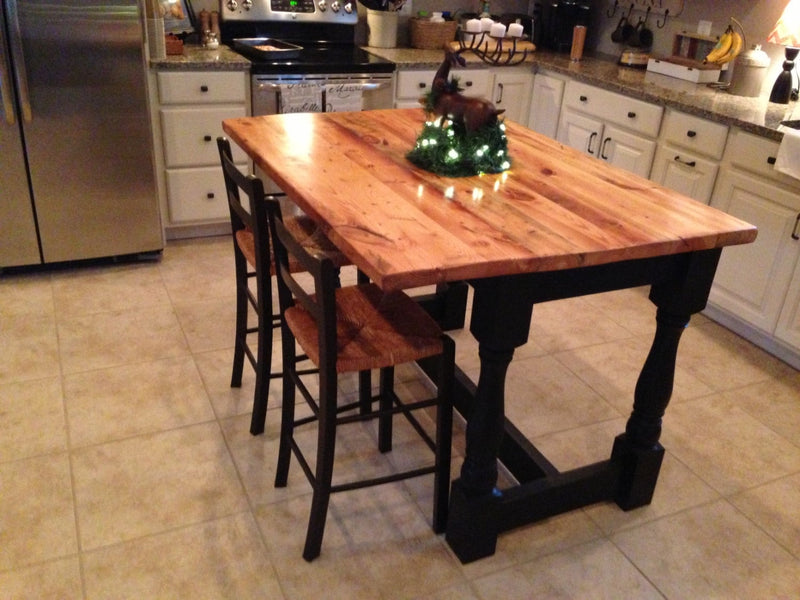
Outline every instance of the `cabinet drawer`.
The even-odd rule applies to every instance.
[[[799,185],[797,180],[774,169],[774,164],[780,144],[775,141],[734,129],[731,133],[726,149],[725,159],[740,168],[749,171],[795,188]]]
[[[724,125],[668,109],[665,116],[662,134],[665,141],[716,159],[720,159],[724,152],[728,131],[728,127]]]
[[[628,97],[579,82],[573,81],[568,81],[565,88],[564,97],[564,105],[599,118],[607,122],[611,122],[651,137],[656,137],[659,131],[663,112],[662,107]]]
[[[719,168],[718,163],[700,155],[689,152],[677,146],[669,145],[660,145],[656,153],[650,179],[667,187],[708,205],[712,194]]]
[[[168,203],[171,222],[176,223],[205,220],[216,220],[229,218],[229,211],[226,199],[226,193],[223,175],[221,167],[209,167],[205,168],[169,169],[166,172]],[[247,171],[247,166],[239,166],[243,171]]]
[[[396,93],[397,99],[417,99],[430,91],[435,72],[431,70],[402,70],[398,72]],[[452,76],[458,78],[459,86],[463,89],[462,93],[467,96],[488,97],[491,83],[491,72],[487,69],[457,69],[450,72]]]
[[[161,110],[162,132],[164,144],[165,163],[167,167],[196,166],[209,166],[219,164],[219,156],[215,138],[223,134],[221,123],[223,119],[246,116],[245,106],[233,106],[216,108],[166,108]],[[232,147],[234,160],[238,162],[247,162],[246,155],[233,143]]]
[[[247,103],[246,78],[244,72],[158,72],[157,77],[160,103],[164,104],[187,103]]]

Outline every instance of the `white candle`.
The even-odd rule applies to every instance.
[[[496,38],[501,38],[505,37],[506,30],[506,26],[501,23],[494,23],[490,30],[490,36]]]
[[[482,28],[481,21],[478,19],[469,19],[466,24],[466,31],[470,33],[477,33],[481,32]]]
[[[485,32],[489,32],[494,22],[491,18],[485,17],[480,19],[481,26],[481,30]]]
[[[522,25],[518,23],[513,23],[508,25],[508,35],[511,37],[521,37],[523,33],[524,29]]]

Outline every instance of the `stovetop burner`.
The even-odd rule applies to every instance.
[[[252,63],[251,72],[255,74],[283,73],[288,74],[357,72],[362,73],[392,73],[395,69],[395,64],[367,52],[355,45],[356,0],[248,0],[238,1],[226,0],[221,3],[221,26],[222,42],[232,46],[233,39],[250,38],[274,38],[298,45],[303,48],[298,56],[285,59],[281,58],[263,59],[247,55]]]

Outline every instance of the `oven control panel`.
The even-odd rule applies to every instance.
[[[307,13],[313,13],[315,10],[315,0],[271,0],[270,4],[272,12],[284,12]]]
[[[357,22],[356,0],[222,0],[221,5],[222,9],[221,14],[223,20],[232,21],[286,21],[314,23],[333,23],[353,25]]]

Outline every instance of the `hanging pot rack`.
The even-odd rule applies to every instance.
[[[660,29],[664,27],[669,17],[676,17],[683,13],[685,0],[614,0],[613,4],[606,13],[607,18],[612,18],[616,16],[618,11],[622,11],[623,16],[630,22],[631,15],[634,11],[645,12],[645,20],[651,13],[658,16],[656,26]]]

